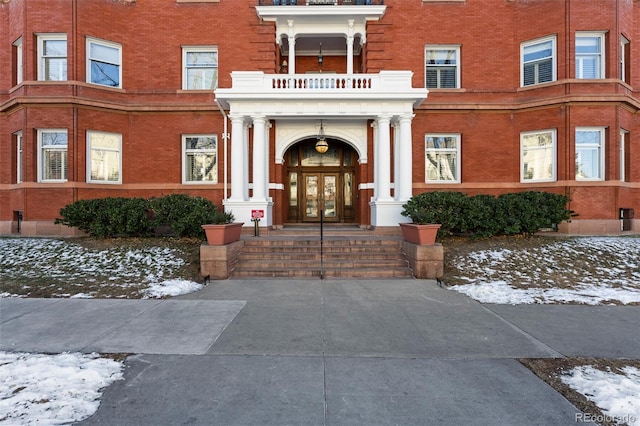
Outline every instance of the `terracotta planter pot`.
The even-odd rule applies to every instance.
[[[441,226],[441,224],[426,224],[404,223],[400,223],[400,225],[404,239],[411,243],[419,245],[433,245],[435,242],[438,230]]]
[[[229,224],[209,224],[201,225],[205,232],[208,245],[225,245],[239,240],[240,239],[243,222],[236,222]]]

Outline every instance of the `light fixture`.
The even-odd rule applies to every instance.
[[[281,64],[281,72],[283,73],[287,73],[288,63],[286,59],[284,59]]]
[[[322,45],[322,43],[320,43],[318,58],[318,62],[319,66],[322,66],[323,62]]]
[[[323,124],[322,120],[321,120],[319,133],[317,137],[317,141],[315,145],[315,148],[318,153],[323,154],[327,152],[329,148],[328,144],[325,137],[324,132]]]

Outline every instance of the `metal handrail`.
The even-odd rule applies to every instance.
[[[321,208],[320,213],[320,279],[324,279],[323,262],[323,230],[324,216],[324,212]]]

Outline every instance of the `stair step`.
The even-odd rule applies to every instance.
[[[393,268],[381,270],[366,268],[335,269],[327,268],[323,268],[322,277],[349,278],[389,278],[412,277],[411,271],[405,268]],[[282,278],[305,277],[320,277],[320,269],[300,269],[278,268],[268,268],[270,269],[250,270],[235,270],[233,274],[233,278]]]

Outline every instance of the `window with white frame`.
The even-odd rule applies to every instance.
[[[460,183],[460,134],[430,134],[425,137],[426,162],[425,160],[426,169],[425,172],[426,182],[439,182]]]
[[[217,88],[218,80],[218,52],[216,47],[209,46],[207,47],[183,47],[183,90],[213,90]]]
[[[601,127],[577,127],[575,133],[575,144],[576,154],[575,152],[576,161],[575,168],[576,180],[604,180],[604,145],[605,129]]]
[[[440,45],[436,46],[426,46],[425,51],[425,79],[427,88],[460,88],[460,69],[459,64],[460,50],[460,46],[445,46]]]
[[[23,73],[23,55],[22,36],[13,43],[14,56],[15,60],[14,73],[14,83],[17,85],[22,83],[24,78]]]
[[[66,129],[41,129],[37,131],[38,143],[39,148],[38,153],[39,164],[38,171],[38,182],[62,182],[67,180],[67,161],[68,142]]]
[[[625,182],[627,179],[629,171],[628,172],[629,163],[627,160],[629,139],[628,138],[629,132],[624,129],[620,129],[620,137],[619,141],[620,145],[620,181]]]
[[[96,131],[87,131],[87,169],[87,182],[92,183],[122,183],[121,177],[122,159],[121,153],[122,145],[122,138],[121,134],[111,133]]]
[[[601,79],[605,78],[604,33],[577,33],[575,43],[576,67],[575,78],[580,79]]]
[[[217,135],[183,135],[182,139],[183,147],[183,183],[217,183]]]
[[[121,88],[122,69],[121,65],[122,61],[122,49],[120,44],[105,41],[91,38],[87,38],[86,51],[87,49],[87,82],[112,87]]]
[[[542,83],[551,82],[556,80],[556,37],[554,36],[521,43],[521,86],[528,86]]]
[[[628,39],[621,35],[620,42],[620,80],[630,84],[629,77],[629,70],[628,68],[630,64],[629,60],[630,50],[630,43]]]
[[[66,34],[44,34],[38,36],[38,80],[43,81],[63,81],[67,80],[67,39]]]
[[[552,181],[556,181],[556,130],[544,130],[521,133],[521,182],[531,182]]]
[[[23,179],[23,143],[22,132],[21,131],[14,133],[16,148],[16,183],[22,183]]]

